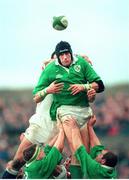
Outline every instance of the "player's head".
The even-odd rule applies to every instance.
[[[73,60],[72,50],[70,44],[68,42],[63,41],[59,42],[56,46],[55,51],[55,53],[58,59],[58,61],[62,66],[69,67]]]
[[[118,159],[117,155],[112,152],[108,150],[104,150],[99,154],[98,155],[96,158],[96,161],[102,164],[103,165],[105,165],[111,167],[115,167],[118,161]]]
[[[54,171],[53,172],[53,176],[52,174],[53,178],[54,179],[67,179],[67,171],[64,165],[57,165]]]
[[[67,170],[68,170],[71,163],[71,156],[69,157],[67,157],[64,163],[65,166]]]
[[[23,151],[23,157],[26,162],[31,162],[37,158],[40,152],[41,148],[39,145],[33,144],[35,145],[32,145],[27,148]]]

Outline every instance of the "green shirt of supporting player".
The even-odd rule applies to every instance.
[[[57,60],[49,64],[42,73],[38,82],[37,86],[34,88],[33,93],[34,94],[35,94],[39,91],[42,90],[50,85],[53,81],[62,82],[64,83],[64,87],[62,91],[61,92],[57,94],[53,94],[53,102],[50,111],[50,113],[52,120],[56,120],[56,109],[62,105],[70,105],[86,107],[90,105],[89,104],[87,97],[86,92],[81,92],[75,95],[72,95],[70,90],[69,92],[68,88],[70,87],[70,84],[81,84],[92,83],[92,82],[100,80],[100,78],[89,64],[89,63],[84,60],[83,58],[79,57],[74,57],[74,61],[73,62],[69,68],[66,68],[60,65]]]
[[[62,157],[62,156],[58,149],[55,147],[50,148],[48,145],[44,150],[44,151],[46,155],[45,157],[44,157],[40,160],[36,160],[36,159],[33,161],[27,164],[26,165],[25,170],[24,168],[25,175],[27,179],[47,179],[52,178],[52,174],[58,163],[61,161]]]
[[[110,167],[106,166],[104,166],[99,163],[95,160],[94,160],[99,153],[101,153],[101,151],[105,149],[104,146],[101,145],[95,146],[92,148],[90,154],[88,154],[84,146],[83,145],[79,147],[75,153],[76,158],[80,161],[82,171],[83,175],[84,178],[99,179],[108,179],[117,178],[117,176],[115,168]]]

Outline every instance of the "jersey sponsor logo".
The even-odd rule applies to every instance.
[[[81,66],[79,65],[74,65],[74,69],[76,72],[80,72],[81,68]]]
[[[57,74],[56,77],[56,79],[64,77],[60,74]]]

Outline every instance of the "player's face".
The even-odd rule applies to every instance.
[[[71,54],[68,52],[64,52],[66,53],[62,53],[59,57],[62,65],[66,67],[69,66],[70,66],[71,62],[72,64]]]
[[[104,150],[99,154],[98,155],[95,159],[97,162],[101,163],[104,155],[105,154],[109,151],[108,150]]]
[[[65,161],[64,164],[67,170],[69,167],[71,162],[71,158],[68,157]]]

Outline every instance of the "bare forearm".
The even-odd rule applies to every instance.
[[[99,87],[97,83],[96,82],[92,82],[94,83],[91,83],[91,87],[97,92],[97,91]]]
[[[90,142],[90,146],[93,147],[96,145],[100,145],[101,144],[99,140],[99,139],[95,133],[94,129],[93,128],[93,127],[88,125],[87,127],[88,127],[89,138]]]
[[[73,128],[72,131],[72,139],[74,150],[75,151],[83,144],[82,141],[82,140],[79,128]]]
[[[58,150],[59,148],[59,151],[62,151],[64,146],[64,141],[65,135],[63,130],[64,129],[60,130],[56,141],[54,145]]]
[[[56,135],[50,140],[48,144],[50,145],[48,146],[53,146],[55,143],[58,137],[58,134]]]
[[[42,101],[44,99],[42,98],[37,94],[36,94],[33,99],[34,101],[34,102],[38,103]]]
[[[47,89],[46,87],[45,89],[44,89],[40,91],[34,96],[33,100],[37,103],[41,102],[46,96],[48,94]]]
[[[105,89],[105,88],[104,84],[102,80],[101,80],[91,83],[91,88],[95,89],[97,93],[100,93],[104,91]]]

